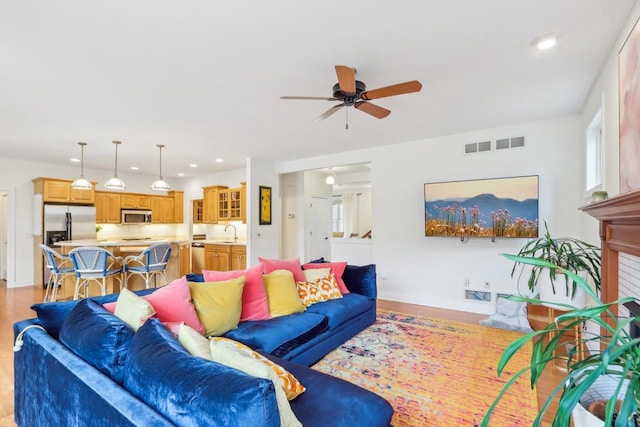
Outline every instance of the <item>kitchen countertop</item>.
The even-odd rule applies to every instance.
[[[121,238],[103,239],[90,239],[78,240],[62,241],[58,242],[58,245],[64,247],[79,247],[86,246],[109,247],[141,246],[150,246],[159,243],[181,243],[190,242],[190,238],[170,237],[168,238],[157,238],[133,240],[126,240]]]
[[[192,242],[204,243],[205,245],[209,245],[213,244],[218,245],[225,245],[246,246],[246,241],[244,240],[239,240],[237,241],[221,239],[222,240],[211,239],[209,240],[195,240]]]

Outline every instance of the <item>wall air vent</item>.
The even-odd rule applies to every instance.
[[[465,154],[490,151],[492,150],[492,145],[491,141],[481,141],[483,142],[478,142],[465,144]]]
[[[519,136],[521,137],[517,137],[501,139],[496,140],[496,150],[508,149],[510,148],[525,147],[525,140],[524,136]]]

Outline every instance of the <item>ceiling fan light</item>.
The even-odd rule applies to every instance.
[[[89,190],[93,189],[92,183],[84,177],[83,169],[84,167],[84,147],[88,144],[84,142],[77,142],[81,147],[81,172],[80,177],[73,181],[70,188],[77,190]]]

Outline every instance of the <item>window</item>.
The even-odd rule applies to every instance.
[[[593,118],[586,131],[586,186],[585,190],[590,191],[602,185],[602,111],[600,108]]]
[[[332,203],[332,229],[333,233],[337,233],[344,232],[344,206],[342,202],[342,196],[334,196]]]

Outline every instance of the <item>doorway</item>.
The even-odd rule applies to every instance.
[[[330,247],[331,225],[331,198],[310,197],[310,201],[308,253],[307,260],[313,260],[321,258],[331,259]]]

